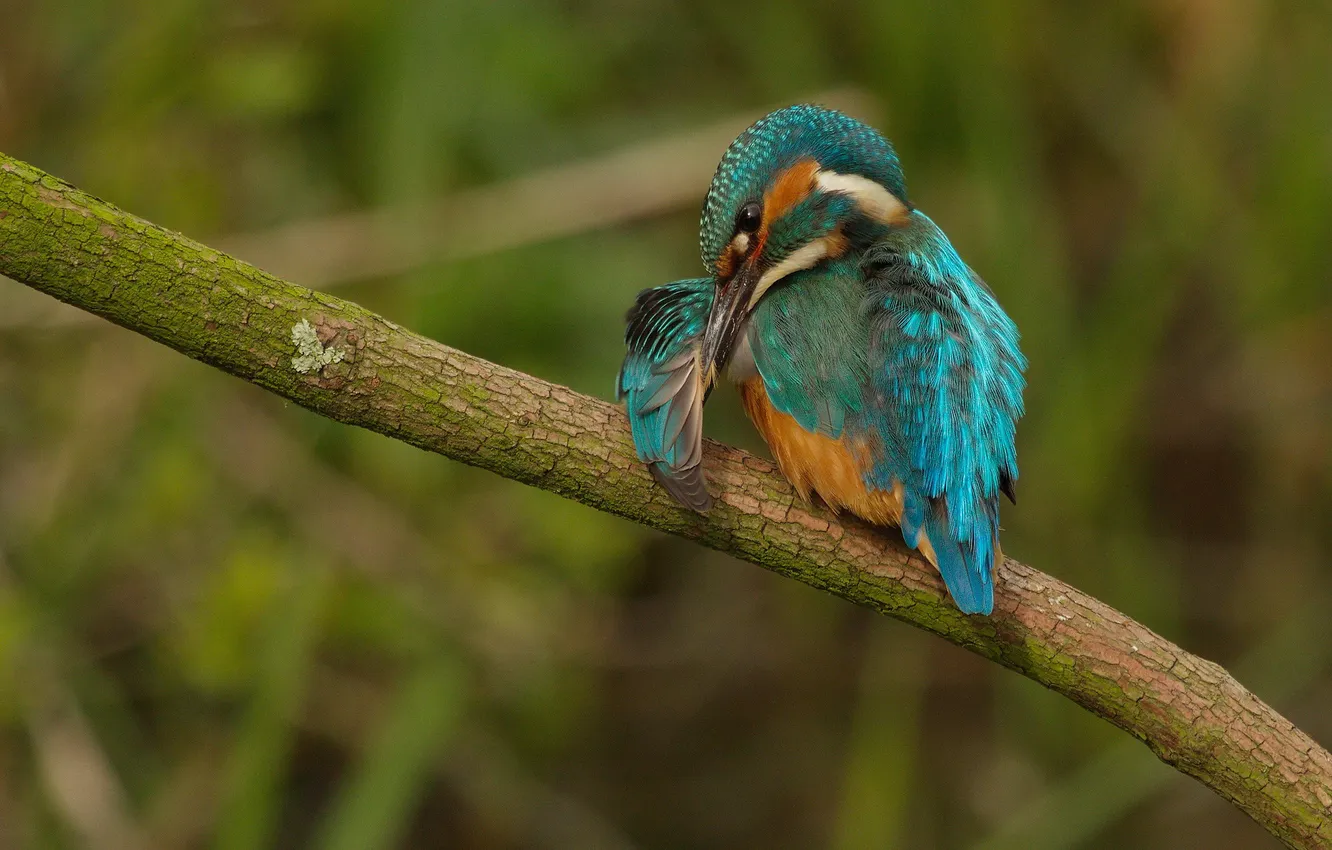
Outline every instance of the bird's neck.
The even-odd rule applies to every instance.
[[[900,255],[923,273],[929,283],[943,283],[949,280],[970,280],[971,272],[945,234],[927,215],[915,209],[906,218],[905,222],[889,231],[880,244]]]
[[[860,320],[865,293],[864,279],[858,253],[830,259],[812,268],[795,273],[771,288],[751,313],[728,367],[727,378],[736,383],[741,383],[759,373],[772,378],[777,360],[793,357],[801,361],[795,371],[829,365],[834,360],[846,360],[846,350],[859,351],[868,349],[868,339],[862,339],[865,325]]]

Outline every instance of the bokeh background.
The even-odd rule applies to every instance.
[[[1308,0],[1147,0],[1108,4],[986,0],[972,3],[436,0],[0,0],[0,148],[148,218],[358,301],[448,344],[607,398],[619,363],[623,313],[638,289],[697,273],[696,211],[727,139],[766,109],[815,97],[882,127],[898,146],[916,202],[940,222],[1020,324],[1031,366],[1018,508],[1005,508],[1006,550],[1124,609],[1181,645],[1224,664],[1324,744],[1332,741],[1332,5]],[[0,279],[0,848],[838,848],[1267,848],[1277,843],[1222,800],[1155,761],[1145,747],[1043,688],[937,640],[760,569],[367,433],[332,424],[99,320],[88,320]],[[759,450],[733,399],[721,393],[709,408],[710,434]]]

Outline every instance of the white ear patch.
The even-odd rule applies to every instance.
[[[816,183],[822,191],[845,194],[854,199],[863,212],[870,217],[886,224],[891,224],[900,220],[907,212],[905,205],[885,187],[874,181],[859,175],[849,175],[821,169],[815,176]]]

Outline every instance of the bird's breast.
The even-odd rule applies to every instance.
[[[865,483],[864,474],[872,464],[870,447],[864,438],[845,435],[837,439],[805,430],[790,415],[780,412],[772,404],[757,370],[738,385],[746,412],[768,445],[783,474],[805,499],[816,493],[833,510],[846,510],[874,524],[899,525],[902,512],[902,485],[896,482],[890,491],[870,489]]]

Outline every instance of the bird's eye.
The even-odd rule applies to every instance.
[[[742,233],[752,233],[758,230],[761,219],[761,205],[756,202],[749,202],[743,206],[737,214],[736,223],[736,231]]]

